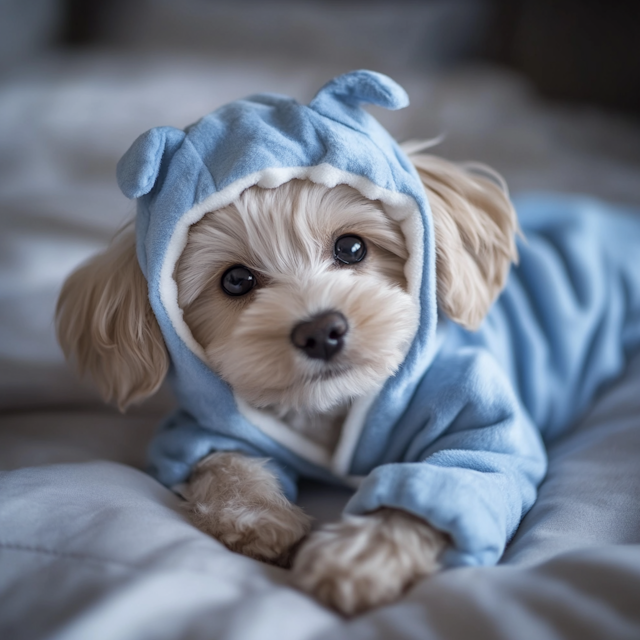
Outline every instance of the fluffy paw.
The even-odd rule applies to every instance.
[[[366,516],[349,516],[338,523],[329,525],[315,533],[302,545],[294,561],[293,571],[296,584],[322,602],[346,615],[352,615],[395,600],[416,581],[437,571],[439,567],[437,559],[447,543],[447,537],[416,517],[398,510],[382,509]]]
[[[309,531],[310,519],[300,508],[288,501],[281,491],[277,479],[264,465],[265,461],[246,457],[235,453],[217,453],[204,460],[196,469],[185,492],[190,517],[195,526],[216,538],[232,550],[257,559],[284,565],[288,564],[290,551]]]

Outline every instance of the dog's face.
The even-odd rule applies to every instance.
[[[181,309],[194,337],[202,346],[211,367],[245,400],[254,405],[321,413],[375,389],[398,368],[416,331],[418,308],[408,292],[403,269],[408,258],[404,237],[398,225],[386,216],[380,204],[366,199],[345,185],[331,189],[296,179],[276,189],[249,188],[230,206],[208,214],[193,227],[175,272]],[[109,248],[71,274],[63,287],[57,307],[57,334],[67,357],[76,360],[79,370],[89,372],[106,399],[115,399],[121,408],[152,395],[160,386],[169,368],[169,355],[148,298],[148,286],[137,262],[134,233],[132,229],[119,235]],[[518,227],[515,213],[500,179],[492,180],[433,156],[419,153],[411,156],[426,190],[433,218],[436,253],[436,276],[440,311],[469,330],[478,326],[505,282],[511,263],[517,256],[514,238]]]
[[[192,228],[176,272],[180,305],[193,335],[202,346],[211,368],[230,384],[236,394],[253,405],[321,412],[378,388],[400,366],[416,330],[418,312],[417,304],[408,293],[404,272],[407,252],[400,226],[387,217],[379,203],[368,200],[345,184],[332,189],[295,179],[276,189],[248,188],[233,205],[208,214]]]

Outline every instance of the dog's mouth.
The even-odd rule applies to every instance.
[[[306,379],[307,382],[314,382],[331,380],[340,377],[349,371],[350,367],[332,367],[324,369],[309,376]]]

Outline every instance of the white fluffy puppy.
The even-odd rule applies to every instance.
[[[406,240],[399,225],[387,216],[379,202],[369,200],[345,184],[329,188],[304,180],[293,180],[273,189],[249,187],[232,204],[208,213],[189,230],[188,241],[175,270],[179,304],[191,332],[204,351],[208,365],[249,405],[270,413],[329,452],[336,446],[342,421],[354,400],[376,390],[401,365],[416,330],[418,310],[405,282]],[[347,615],[395,599],[416,580],[435,571],[448,537],[406,511],[384,508],[364,516],[349,516],[308,536],[309,518],[285,497],[275,475],[261,460],[233,452],[218,452],[202,460],[194,470],[184,493],[193,523],[234,550],[259,559],[287,564],[297,548],[293,568],[296,584]],[[160,330],[149,305],[146,283],[136,259],[134,233],[125,230],[107,251],[76,271],[65,284],[58,305],[58,334],[65,353],[94,378],[104,396],[124,407],[155,392],[167,373],[169,361]],[[502,287],[515,252],[516,220],[503,183],[429,155],[410,155],[428,192],[436,234],[438,299],[442,310],[459,324],[476,327]]]

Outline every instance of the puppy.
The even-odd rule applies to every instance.
[[[275,189],[249,188],[232,204],[207,214],[193,226],[175,272],[179,303],[194,337],[203,348],[210,367],[248,403],[269,412],[328,451],[334,450],[345,414],[355,399],[374,391],[398,369],[416,332],[417,303],[409,294],[404,270],[408,255],[400,225],[387,217],[379,202],[368,200],[348,185],[327,188],[305,180],[293,180]],[[136,259],[134,233],[128,228],[118,236],[109,249],[69,276],[58,302],[58,335],[65,353],[93,378],[106,400],[115,400],[122,409],[153,394],[167,374],[169,359],[147,297],[146,282]],[[416,580],[435,571],[448,537],[408,512],[384,508],[364,517],[350,516],[313,534],[298,552],[293,570],[298,585],[345,614],[352,614],[395,599]],[[433,156],[418,154],[412,157],[430,189],[438,242],[438,296],[449,314],[469,326],[478,322],[501,287],[511,259],[515,257],[513,238],[517,225],[507,194],[499,184]],[[217,452],[200,461],[182,491],[193,523],[233,550],[263,560],[286,564],[291,550],[309,533],[310,521],[304,512],[286,499],[276,477],[262,460],[231,452]],[[467,262],[467,271],[455,265]]]
[[[409,104],[405,91],[389,78],[370,71],[355,71],[329,81],[307,106],[281,95],[261,94],[226,105],[185,130],[159,126],[138,137],[117,166],[122,193],[137,200],[136,230],[123,231],[111,248],[72,274],[63,287],[58,306],[58,336],[65,353],[96,381],[104,396],[123,407],[150,396],[168,376],[179,407],[160,427],[149,449],[150,472],[168,487],[180,487],[193,522],[232,549],[256,558],[285,565],[293,561],[294,582],[327,604],[350,615],[396,599],[417,580],[443,567],[495,564],[534,500],[546,470],[545,442],[565,432],[601,386],[622,372],[627,354],[640,348],[640,222],[587,199],[545,196],[521,199],[517,210],[528,241],[516,243],[520,227],[502,179],[482,165],[458,166],[420,152],[419,145],[399,146],[362,105],[399,109]],[[309,518],[294,503],[299,476],[349,484],[356,488],[342,520],[309,535]]]

